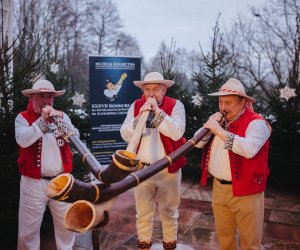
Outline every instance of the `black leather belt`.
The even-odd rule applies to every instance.
[[[221,184],[230,185],[232,185],[232,181],[229,181],[216,178]]]

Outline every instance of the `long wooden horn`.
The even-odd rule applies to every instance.
[[[149,115],[149,111],[144,111],[141,115],[135,129],[133,134],[127,147],[126,150],[117,150],[112,156],[112,161],[110,165],[99,173],[100,180],[104,183],[112,183],[117,182],[123,179],[131,173],[137,170],[139,161],[138,157],[136,153],[139,144]]]
[[[80,200],[75,202],[70,206],[65,215],[64,220],[64,224],[67,229],[77,232],[82,233],[94,228],[107,224],[108,220],[108,215],[107,211],[109,211],[115,202],[118,197],[114,197],[114,198],[100,204],[95,205],[90,202],[84,200]]]
[[[57,126],[59,132],[66,141],[72,143],[82,157],[82,160],[84,164],[88,167],[91,172],[95,177],[95,178],[99,180],[99,174],[104,168],[96,159],[89,150],[86,146],[80,139],[70,126],[66,123],[59,117],[54,116],[52,118]]]
[[[137,149],[149,115],[149,111],[142,112],[142,114],[138,122],[133,135],[126,149],[127,150],[117,150],[112,157],[112,163],[107,168],[103,168],[87,148],[81,141],[71,128],[58,117],[53,117],[59,131],[63,136],[65,140],[71,142],[75,147],[83,158],[83,161],[88,167],[94,176],[101,182],[100,184],[86,183],[77,180],[70,174],[63,174],[50,181],[47,189],[48,197],[58,200],[68,202],[72,202],[83,199],[93,202],[97,202],[99,198],[99,190],[103,188],[103,183],[107,184],[120,181],[130,174],[131,172],[136,171],[139,160],[135,152]]]
[[[200,132],[190,139],[183,145],[176,150],[171,153],[167,156],[164,157],[160,160],[152,164],[147,168],[142,169],[132,173],[122,180],[116,183],[111,184],[103,187],[100,191],[100,196],[98,202],[106,201],[120,194],[125,192],[141,183],[167,167],[173,163],[192,149],[206,136],[210,133],[210,130],[203,128]]]
[[[170,165],[182,156],[184,155],[194,148],[196,144],[209,134],[209,130],[205,128],[179,148],[155,163],[150,165],[150,167],[132,173],[122,180],[116,183],[113,183],[109,185],[93,184],[83,184],[88,185],[85,189],[85,195],[82,194],[80,198],[84,200],[79,200],[71,205],[65,216],[66,227],[72,231],[83,232],[102,223],[105,218],[105,211],[111,207],[115,201],[117,196],[125,192],[141,183]],[[69,196],[75,197],[75,193]],[[66,182],[71,183],[71,181],[64,180]],[[53,185],[57,188],[60,185]],[[68,189],[73,190],[70,186]],[[81,224],[80,220],[84,221]],[[51,183],[49,187],[51,187]]]
[[[209,133],[209,130],[204,128],[201,132],[196,135],[179,148],[155,163],[150,165],[151,167],[132,173],[122,180],[115,183],[108,184],[100,183],[96,184],[90,183],[85,183],[75,179],[71,174],[64,174],[57,177],[51,181],[48,187],[48,196],[55,199],[67,202],[76,202],[71,205],[65,216],[66,227],[71,230],[81,232],[86,230],[99,224],[103,224],[105,220],[105,211],[108,211],[115,201],[118,195],[125,192],[154,175],[171,164],[191,150],[201,140]],[[62,129],[64,132],[64,138],[72,143],[83,157],[83,162],[87,164],[93,174],[98,177],[101,172],[102,167],[71,129]],[[60,127],[67,125],[60,120],[55,122],[57,123],[61,122]],[[86,222],[81,225],[78,222],[78,219],[82,219]]]
[[[126,149],[127,151],[132,152],[137,152],[137,149],[140,142],[141,137],[145,128],[146,123],[150,112],[148,111],[144,111],[141,115],[134,131],[134,133],[131,138]]]
[[[94,156],[76,134],[71,127],[60,118],[58,117],[52,117],[52,118],[57,126],[59,132],[66,141],[72,143],[78,151],[82,158],[83,162],[89,169],[96,179],[104,183],[111,183],[120,181],[132,172],[136,171],[139,160],[135,152],[137,148],[146,123],[149,114],[148,110],[141,115],[141,116],[131,139],[126,150],[118,150],[114,153],[112,157],[112,161],[108,167],[104,167],[98,162]]]

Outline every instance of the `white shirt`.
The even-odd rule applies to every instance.
[[[138,153],[139,158],[143,162],[149,163],[151,164],[161,159],[165,156],[165,152],[159,133],[161,133],[175,141],[179,140],[184,134],[186,121],[185,120],[185,111],[184,106],[181,102],[177,100],[172,112],[171,116],[166,115],[164,119],[160,125],[156,128],[146,128],[143,133]],[[126,118],[123,123],[121,127],[120,132],[122,137],[125,141],[129,142],[134,132],[133,124],[134,120],[134,105],[132,104],[128,111]]]
[[[57,144],[57,140],[53,135],[53,133],[47,132],[45,135],[40,129],[34,122],[30,127],[26,119],[19,113],[15,120],[15,135],[16,141],[19,146],[23,148],[29,147],[42,137],[41,165],[41,175],[48,176],[56,176],[63,172],[63,166],[61,158],[60,150]],[[63,121],[70,125],[77,135],[79,136],[79,132],[72,124],[70,119],[67,114],[63,113]]]
[[[254,157],[265,143],[269,137],[271,132],[270,128],[264,120],[257,119],[252,121],[249,125],[245,133],[245,137],[241,137],[237,135],[235,135],[232,148],[233,152],[239,155],[249,159]],[[230,168],[230,164],[228,150],[224,148],[225,142],[217,136],[215,136],[212,143],[210,153],[210,158],[208,164],[209,171],[214,177],[228,181],[232,180]],[[203,147],[207,142],[200,141],[195,147]],[[201,127],[196,133],[197,135],[202,129]]]

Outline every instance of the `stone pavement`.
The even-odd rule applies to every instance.
[[[218,249],[218,243],[215,231],[214,219],[211,204],[211,195],[212,187],[211,183],[206,187],[201,187],[199,183],[183,179],[181,187],[181,202],[179,210],[179,215],[178,250],[187,250],[196,249],[209,250]],[[279,191],[267,189],[265,196],[265,208],[264,231],[262,245],[262,249],[272,249],[285,250],[300,249],[300,193],[298,189],[293,193],[286,191]],[[135,227],[135,207],[134,203],[133,190],[130,190],[119,196],[110,213],[110,219],[107,225],[99,229],[95,229],[86,233],[77,235],[74,250],[92,249],[97,250],[126,250],[137,249],[136,244],[137,237]],[[154,224],[153,243],[152,250],[162,249],[161,241],[162,237],[161,225],[159,217],[156,213]],[[41,250],[52,250],[56,249],[54,239],[47,237],[42,237]]]

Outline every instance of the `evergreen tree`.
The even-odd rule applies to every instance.
[[[191,93],[187,92],[184,96],[183,100],[186,110],[186,120],[187,118],[186,134],[191,138],[198,129],[202,127],[210,115],[218,111],[218,98],[210,97],[207,94],[215,92],[231,77],[231,72],[227,66],[227,65],[231,59],[231,55],[226,48],[223,41],[223,36],[220,32],[218,19],[213,30],[213,37],[211,45],[211,50],[205,54],[200,46],[202,56],[199,63],[200,67],[199,71],[194,73],[192,78],[194,82],[194,88]],[[187,154],[191,168],[191,174],[200,173],[199,168],[201,157],[201,150],[196,149]]]

